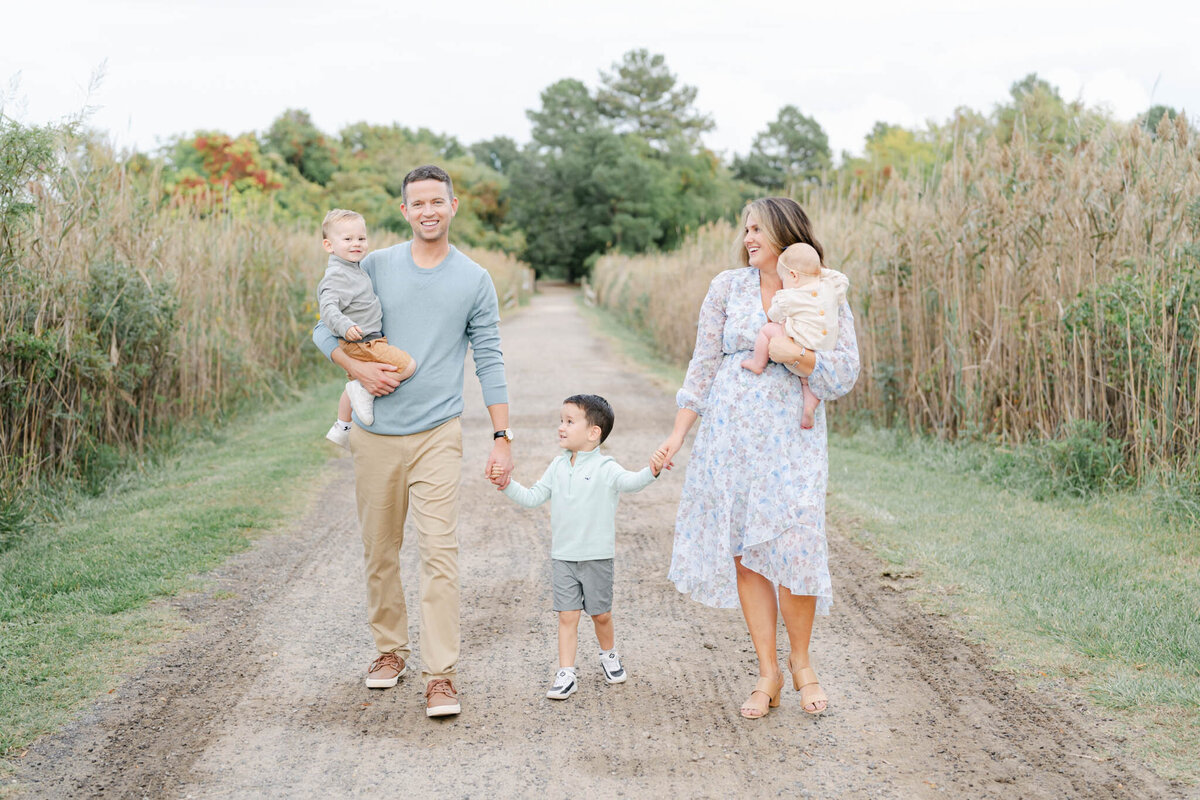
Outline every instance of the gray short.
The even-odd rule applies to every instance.
[[[558,611],[584,610],[591,617],[611,611],[613,591],[613,558],[597,560],[581,561],[567,561],[552,559],[553,610]]]

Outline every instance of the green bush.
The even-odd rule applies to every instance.
[[[26,504],[23,500],[21,492],[15,488],[15,482],[0,477],[0,552],[4,552],[26,534],[32,525],[31,516]]]
[[[7,326],[0,334],[0,439],[7,460],[0,476],[0,538],[5,546],[25,531],[31,507],[20,502],[24,483],[52,463],[60,469],[57,479],[75,483],[87,493],[98,494],[109,484],[112,476],[128,463],[130,447],[138,447],[155,419],[154,413],[174,375],[168,348],[175,331],[178,304],[169,281],[152,282],[126,264],[103,262],[90,268],[82,289],[68,279],[53,287],[30,287],[17,280],[7,284]]]
[[[88,437],[81,445],[76,458],[79,488],[86,494],[92,496],[99,496],[112,487],[113,478],[131,465],[130,455],[119,446],[98,441],[93,437]]]
[[[1151,495],[1155,508],[1168,520],[1192,531],[1200,530],[1200,474],[1187,474],[1172,471],[1164,473],[1160,481],[1160,489]]]
[[[103,263],[91,266],[86,299],[88,325],[101,349],[109,351],[115,381],[119,387],[135,397],[151,383],[166,362],[168,343],[175,330],[178,305],[172,286],[165,280],[155,284],[131,267],[121,263]]]
[[[1086,420],[1078,420],[1069,424],[1060,438],[1032,446],[1033,464],[1041,471],[1044,487],[1034,494],[1061,495],[1083,497],[1105,490],[1121,488],[1130,484],[1130,477],[1125,468],[1124,447],[1121,441],[1107,436],[1102,424]]]

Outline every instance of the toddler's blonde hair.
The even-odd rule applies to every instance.
[[[336,208],[329,211],[323,220],[321,229],[323,239],[329,239],[329,230],[332,226],[345,220],[361,220],[365,221],[362,215],[357,212],[344,209]]]

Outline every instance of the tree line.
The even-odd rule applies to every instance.
[[[958,146],[993,138],[1003,145],[1019,136],[1051,151],[1078,147],[1111,121],[1105,112],[1063,98],[1057,89],[1033,73],[1012,85],[1009,98],[987,113],[959,107],[948,120],[911,129],[881,121],[866,136],[862,156],[843,152],[835,165],[827,134],[816,119],[786,104],[754,139],[748,151],[725,158],[704,143],[715,122],[696,107],[698,89],[680,81],[661,55],[636,48],[601,73],[594,89],[575,79],[559,79],[540,92],[540,106],[526,112],[532,128],[528,143],[501,136],[467,144],[451,134],[394,124],[353,123],[334,135],[320,130],[305,109],[288,109],[264,131],[234,135],[210,129],[176,136],[156,152],[127,155],[127,174],[143,183],[163,212],[240,215],[311,227],[331,206],[349,207],[364,213],[372,227],[408,236],[408,227],[400,210],[402,177],[414,166],[434,161],[447,167],[461,201],[455,239],[469,246],[502,251],[527,262],[541,275],[579,279],[604,252],[631,254],[675,250],[687,235],[710,221],[732,218],[747,199],[767,193],[802,194],[820,186],[864,201],[897,176],[932,175]],[[1138,120],[1152,132],[1162,117],[1175,118],[1177,110],[1156,105]],[[104,135],[70,126],[75,148],[102,141]]]
[[[539,274],[579,279],[604,252],[636,253],[673,250],[690,233],[709,221],[731,218],[749,197],[829,185],[864,199],[882,188],[895,175],[928,174],[966,139],[1027,137],[1053,149],[1077,146],[1110,120],[1104,112],[1064,99],[1055,87],[1032,74],[1013,84],[1009,98],[988,114],[961,107],[948,120],[912,129],[880,121],[866,137],[862,156],[843,152],[835,167],[827,134],[817,120],[786,104],[756,137],[747,152],[724,158],[703,143],[715,122],[696,107],[698,88],[682,83],[659,54],[636,48],[601,74],[594,89],[576,79],[559,79],[540,92],[540,107],[527,110],[532,132],[524,144],[503,135],[465,145],[455,135],[394,125],[354,123],[333,136],[318,129],[307,110],[287,109],[266,130],[233,136],[216,130],[178,136],[156,154],[137,154],[129,160],[134,171],[163,170],[168,204],[237,213],[268,213],[283,221],[309,224],[331,206],[351,207],[364,213],[372,226],[408,235],[400,209],[402,177],[411,167],[434,160],[449,169],[461,202],[455,237],[468,245],[505,251],[527,261]],[[1141,120],[1152,131],[1162,116],[1175,117],[1176,110],[1156,105]]]

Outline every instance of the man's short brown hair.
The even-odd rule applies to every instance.
[[[407,203],[407,186],[413,182],[425,180],[436,180],[445,184],[449,198],[453,199],[454,195],[451,177],[442,168],[435,165],[423,165],[412,170],[404,178],[402,184],[402,202]]]

